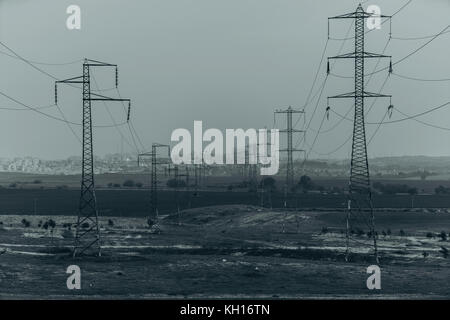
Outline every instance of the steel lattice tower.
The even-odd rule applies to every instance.
[[[82,84],[82,98],[83,102],[82,115],[82,169],[81,188],[76,229],[76,233],[73,253],[73,257],[87,253],[90,251],[95,252],[99,257],[101,253],[100,231],[98,221],[98,212],[95,191],[94,172],[93,131],[91,105],[92,101],[128,101],[127,121],[129,121],[131,104],[129,99],[123,99],[111,98],[91,92],[90,71],[90,67],[114,67],[116,72],[115,82],[117,88],[118,82],[118,78],[117,65],[105,63],[93,60],[85,59],[83,65],[83,75],[81,76],[55,82],[55,104],[57,104],[57,83],[74,84]]]
[[[354,98],[354,118],[352,148],[349,188],[349,196],[346,229],[346,259],[348,259],[349,253],[349,247],[350,219],[353,213],[364,214],[369,213],[371,233],[374,243],[374,252],[375,258],[378,264],[378,257],[377,238],[375,230],[374,214],[372,200],[366,138],[364,112],[364,102],[366,97],[374,98],[381,97],[392,97],[389,95],[378,94],[365,91],[364,80],[365,58],[391,58],[391,56],[377,54],[365,52],[365,19],[373,17],[373,14],[365,12],[360,3],[355,12],[329,18],[330,19],[355,19],[355,25],[354,52],[327,58],[330,59],[343,59],[347,58],[354,59],[354,92],[328,97],[328,99],[339,98]],[[376,17],[383,17],[390,18],[390,16],[380,15]],[[327,73],[331,69],[328,64]]]
[[[164,164],[164,161],[158,161],[158,148],[167,148],[168,152],[168,158],[170,158],[170,146],[162,144],[156,143],[152,143],[152,151],[150,152],[138,154],[138,167],[140,164],[140,159],[143,157],[150,157],[151,161],[151,170],[150,193],[150,214],[153,215],[157,218],[159,213],[158,210],[158,200],[157,191],[158,187],[157,166],[160,164]]]
[[[293,143],[293,133],[303,133],[303,130],[298,130],[293,128],[293,123],[292,119],[294,114],[304,114],[304,110],[295,110],[290,105],[287,109],[283,110],[276,110],[273,115],[280,114],[286,114],[287,120],[286,118],[287,128],[279,131],[286,133],[287,137],[287,145],[286,149],[278,150],[281,152],[287,152],[286,180],[285,185],[286,187],[285,192],[293,187],[294,183],[294,173],[293,152],[303,152],[304,150],[294,148]]]

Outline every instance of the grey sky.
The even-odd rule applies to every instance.
[[[28,59],[53,63],[72,61],[86,57],[119,64],[120,72],[120,90],[123,96],[133,98],[132,116],[135,127],[146,147],[157,141],[168,144],[172,130],[182,127],[191,129],[195,120],[203,120],[205,127],[228,128],[259,128],[273,125],[273,109],[287,105],[302,106],[310,89],[326,39],[327,31],[327,17],[353,11],[359,2],[351,0],[147,0],[37,0],[33,1],[5,0],[0,2],[0,40]],[[80,154],[80,146],[66,125],[44,117],[31,111],[0,110],[0,156],[9,157],[30,155],[48,159]],[[450,155],[450,132],[426,127],[414,121],[405,121],[400,123],[383,125],[369,147],[369,156],[404,155]],[[53,80],[20,61],[1,54],[0,59],[0,90],[33,106],[53,104]],[[450,0],[415,0],[393,19],[393,37],[411,37],[431,35],[443,29],[449,22]],[[393,104],[405,113],[414,114],[449,101],[449,82],[415,82],[392,76],[382,92],[394,95]],[[395,66],[395,71],[408,76],[433,79],[450,77],[449,45],[450,33],[447,33],[405,61]],[[351,122],[344,121],[333,130],[318,137],[314,150],[323,153],[332,151],[345,141],[351,133]],[[352,81],[330,77],[310,127],[317,129],[322,119],[326,105],[326,96],[352,91]],[[70,121],[81,122],[81,94],[77,89],[60,87],[60,107]],[[115,128],[95,130],[95,151],[98,155],[120,151],[121,137]],[[428,40],[413,41],[391,40],[385,53],[393,56],[394,63]],[[381,53],[388,38],[388,23],[381,30],[370,33],[366,40],[366,50]],[[77,3],[82,9],[82,31],[66,30],[66,7]],[[60,78],[67,78],[80,75],[82,70],[80,63],[66,66],[38,66]],[[450,128],[450,106],[419,119]],[[383,14],[391,14],[404,4],[407,0],[376,0],[363,3],[380,5]],[[386,111],[389,101],[380,98],[368,116],[368,122],[379,122]],[[111,120],[103,105],[97,102],[94,106],[94,123],[110,124]],[[331,23],[332,36],[345,37],[350,21],[344,20]],[[113,73],[94,71],[101,88],[113,87]],[[344,75],[353,75],[352,61],[338,61],[332,72]],[[381,72],[369,82],[367,90],[377,93],[387,74]],[[121,105],[110,103],[109,107],[117,122],[122,122],[125,116]],[[331,107],[343,115],[351,105],[351,101],[332,102]],[[327,56],[337,54],[342,41],[329,41]],[[347,145],[328,157],[347,157],[351,147]],[[330,113],[330,120],[324,123],[323,130],[333,127],[339,118]],[[21,107],[0,96],[0,106]],[[326,68],[323,64],[315,91],[324,79]],[[306,108],[307,121],[311,117],[316,100]],[[352,41],[346,41],[342,54],[352,50]],[[121,130],[132,145],[128,128],[124,125]],[[41,110],[59,117],[57,108]],[[314,140],[314,130],[306,133],[309,144]],[[376,126],[369,125],[366,131],[369,139]],[[380,61],[379,68],[387,66],[389,61]],[[373,60],[366,67],[370,72],[374,67]],[[125,141],[125,151],[134,151]],[[393,120],[403,117],[394,111]],[[82,128],[74,126],[79,136]],[[310,157],[327,157],[311,153]],[[285,125],[279,117],[278,126]],[[114,95],[114,91],[104,93]]]

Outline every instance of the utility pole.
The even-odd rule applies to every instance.
[[[364,27],[365,19],[375,16],[373,14],[365,12],[360,3],[355,12],[328,18],[328,24],[331,19],[354,19],[355,25],[354,52],[340,55],[328,58],[327,72],[330,72],[329,59],[354,59],[354,91],[349,93],[328,97],[328,99],[343,98],[353,98],[355,103],[352,149],[351,168],[349,184],[349,192],[348,209],[346,221],[346,261],[349,257],[350,220],[354,212],[362,215],[369,210],[371,220],[370,227],[374,245],[374,253],[376,262],[379,262],[378,256],[377,237],[375,230],[375,220],[373,207],[367,153],[367,149],[364,114],[364,98],[391,97],[391,95],[378,94],[365,91],[364,82],[365,59],[370,58],[392,58],[389,56],[366,52],[364,44],[365,40],[365,32]],[[377,15],[377,17],[384,18],[391,18],[391,16]],[[389,68],[390,73],[392,69],[392,61]]]
[[[168,152],[168,158],[170,158],[170,147],[171,146],[157,143],[152,143],[152,151],[150,152],[138,154],[138,167],[140,164],[140,159],[144,157],[150,157],[151,161],[151,170],[150,193],[150,215],[154,215],[157,219],[159,214],[158,209],[158,201],[157,192],[158,186],[157,165],[166,163],[158,161],[158,148],[167,148]]]
[[[83,75],[81,76],[55,82],[55,104],[57,104],[57,84],[60,83],[72,85],[73,84],[82,84],[82,99],[83,103],[82,114],[82,169],[81,190],[78,211],[75,242],[73,253],[73,257],[87,253],[87,251],[94,251],[99,256],[101,256],[101,250],[100,231],[98,221],[98,212],[95,192],[94,173],[94,162],[93,158],[94,154],[92,137],[93,133],[91,106],[92,101],[128,101],[127,121],[129,121],[130,115],[131,103],[130,99],[122,99],[112,98],[97,94],[91,92],[90,80],[90,69],[93,67],[110,67],[115,68],[115,80],[116,88],[118,85],[118,72],[117,65],[97,61],[93,60],[85,59],[83,65]]]
[[[287,139],[287,144],[286,148],[278,151],[287,153],[286,174],[284,193],[285,198],[284,201],[284,206],[287,207],[287,194],[289,190],[291,190],[294,184],[294,175],[293,152],[304,152],[304,150],[294,148],[293,143],[293,137],[294,133],[304,133],[304,130],[298,130],[293,128],[293,123],[292,119],[294,114],[304,114],[304,110],[295,110],[290,106],[286,109],[279,109],[274,112],[274,117],[278,114],[286,114],[286,118],[287,128],[279,131],[281,133],[286,133]]]

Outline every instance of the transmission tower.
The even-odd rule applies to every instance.
[[[157,169],[158,165],[169,163],[164,159],[158,160],[158,148],[167,148],[168,152],[168,160],[170,157],[170,147],[171,146],[157,143],[152,143],[152,151],[150,152],[138,154],[138,167],[140,164],[140,159],[144,157],[150,157],[151,161],[151,170],[150,193],[150,215],[154,215],[157,219],[159,214],[158,209],[158,199],[157,194],[158,184]]]
[[[258,152],[257,148],[259,144],[257,144],[252,146],[246,145],[245,148],[245,163],[243,167],[243,174],[245,181],[249,186],[252,190],[257,188],[257,164],[250,164],[250,147],[254,149],[255,148],[257,149],[253,151],[258,157]]]
[[[285,188],[285,192],[293,187],[294,183],[294,175],[293,152],[303,152],[304,150],[294,148],[293,143],[293,137],[294,133],[303,133],[303,130],[298,130],[293,128],[293,114],[304,114],[304,110],[295,110],[290,105],[287,109],[281,110],[276,110],[274,113],[274,117],[278,114],[286,114],[286,118],[287,128],[279,131],[281,133],[286,133],[287,139],[287,145],[286,149],[281,149],[278,151],[287,153],[286,175]]]
[[[349,93],[342,94],[328,97],[328,99],[343,98],[353,98],[355,103],[351,163],[350,177],[349,184],[349,192],[348,209],[346,221],[346,261],[349,257],[350,219],[354,213],[362,215],[369,213],[370,217],[370,221],[369,225],[373,239],[375,260],[379,262],[378,256],[377,239],[375,228],[375,221],[373,208],[367,152],[364,113],[364,98],[391,97],[391,95],[378,94],[365,91],[364,82],[365,59],[370,58],[391,58],[391,56],[365,52],[365,32],[364,27],[366,18],[374,17],[374,14],[365,12],[360,3],[355,12],[328,18],[329,19],[354,19],[355,25],[354,52],[340,55],[328,58],[327,72],[330,72],[329,59],[354,59],[354,91]],[[386,18],[391,18],[391,16],[378,15],[375,17]],[[390,73],[392,69],[392,61],[389,69]]]
[[[73,255],[74,257],[80,255],[93,251],[99,256],[101,255],[101,250],[100,233],[98,221],[98,212],[95,191],[93,154],[94,156],[92,136],[93,132],[91,105],[92,101],[128,101],[127,121],[129,122],[131,105],[130,99],[122,99],[112,98],[97,94],[91,92],[90,80],[90,69],[93,67],[111,67],[115,68],[115,80],[116,88],[118,85],[118,74],[117,65],[97,61],[93,60],[85,59],[83,65],[83,75],[81,76],[55,82],[55,104],[57,104],[57,83],[71,84],[82,84],[82,99],[83,103],[82,112],[82,171],[81,188],[76,229],[76,234]]]
[[[188,206],[190,206],[189,186],[190,180],[189,169],[187,165],[183,166],[185,167],[185,173],[180,173],[180,169],[181,165],[174,165],[173,169],[171,168],[169,168],[169,177],[170,175],[172,170],[173,170],[174,180],[174,195],[175,199],[176,209],[179,214],[180,210],[180,207],[179,196],[178,192],[181,185],[182,178],[185,178],[184,182],[185,184],[186,190],[188,194]]]
[[[265,202],[264,200],[266,192],[267,194],[268,201],[267,201],[270,208],[272,208],[272,201],[271,196],[272,190],[268,191],[267,193],[265,182],[266,177],[262,177],[259,185],[260,191],[260,206],[263,207],[265,206]],[[272,141],[268,140],[264,143],[266,150],[266,155],[268,155],[269,150],[271,150]],[[262,145],[259,140],[257,145],[258,151],[258,156],[259,158],[259,154],[260,146]],[[267,126],[263,129],[267,130]],[[259,159],[258,157],[258,161],[259,163]]]

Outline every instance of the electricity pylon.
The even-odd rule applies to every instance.
[[[365,91],[364,82],[365,59],[370,58],[391,58],[391,56],[366,52],[364,47],[365,35],[364,25],[367,18],[373,18],[374,14],[365,12],[360,3],[355,12],[328,18],[329,19],[354,19],[355,25],[354,52],[340,55],[328,58],[327,72],[330,72],[329,59],[354,59],[354,91],[349,93],[342,94],[328,97],[328,99],[343,98],[353,98],[355,105],[352,147],[351,168],[349,184],[349,191],[348,210],[346,220],[346,261],[349,257],[350,219],[352,216],[353,212],[363,215],[368,211],[370,215],[370,221],[369,225],[374,244],[374,254],[376,262],[379,263],[377,243],[377,236],[375,230],[375,220],[373,208],[367,152],[364,113],[364,98],[391,97],[391,95],[378,94]],[[384,18],[391,18],[391,16],[378,15],[375,17]],[[391,71],[392,62],[388,71]]]
[[[166,164],[168,161],[158,161],[158,148],[167,148],[168,152],[168,160],[170,157],[170,147],[171,146],[157,143],[152,143],[152,151],[150,152],[138,154],[138,166],[140,166],[140,159],[144,157],[150,157],[151,161],[151,170],[150,193],[150,215],[154,215],[157,219],[159,214],[158,209],[158,203],[157,190],[158,186],[157,167],[160,164]]]
[[[260,207],[264,207],[265,203],[264,200],[266,191],[268,194],[268,204],[271,209],[272,209],[272,202],[271,195],[272,191],[271,189],[268,193],[265,185],[265,181],[266,177],[262,177],[260,182],[259,185],[261,198],[260,196]],[[271,149],[272,141],[268,140],[265,141],[265,143],[260,143],[259,139],[257,145],[258,155],[258,164],[260,161],[260,156],[259,156],[261,147],[262,148],[266,148],[266,155],[269,155],[269,149],[271,153]],[[267,127],[263,128],[267,131]],[[264,147],[260,146],[264,145]]]
[[[284,191],[284,207],[287,207],[287,193],[291,190],[294,185],[294,175],[293,152],[304,152],[304,150],[294,148],[293,143],[293,133],[304,133],[304,130],[298,130],[293,128],[293,123],[292,119],[294,114],[304,114],[304,110],[296,110],[289,106],[288,108],[283,110],[279,109],[274,112],[274,117],[278,114],[286,114],[286,118],[287,128],[278,131],[281,133],[286,133],[287,139],[287,144],[286,149],[281,149],[278,151],[287,153],[286,176],[285,186]]]
[[[250,164],[250,148],[253,148],[252,152],[256,154],[258,158],[258,144],[250,146],[248,145],[245,146],[245,163],[243,168],[244,172],[244,177],[246,181],[249,185],[252,190],[257,188],[257,164]]]
[[[131,103],[130,99],[122,99],[112,98],[97,94],[91,92],[90,79],[90,67],[111,67],[115,68],[115,80],[116,88],[118,85],[118,74],[117,65],[97,61],[93,60],[85,59],[83,65],[83,75],[81,76],[55,82],[55,104],[57,104],[57,83],[72,84],[82,84],[82,98],[83,102],[82,115],[82,169],[81,190],[78,211],[73,257],[80,255],[86,254],[90,251],[96,251],[99,257],[101,253],[100,231],[98,221],[98,212],[95,191],[94,175],[93,146],[92,136],[93,132],[91,105],[92,101],[128,101],[127,121],[129,121],[130,115]]]

